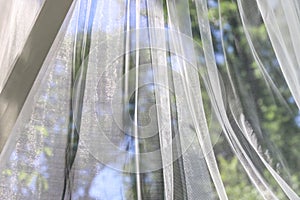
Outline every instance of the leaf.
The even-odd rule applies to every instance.
[[[36,126],[35,129],[41,133],[43,134],[41,135],[48,136],[49,135],[47,129],[43,126]]]
[[[53,153],[51,148],[47,147],[46,148],[45,146],[44,151],[47,156],[53,156]]]
[[[2,174],[10,176],[12,175],[12,170],[8,169],[5,169],[2,173]]]
[[[28,175],[26,172],[23,171],[22,170],[18,176],[18,178],[20,181],[25,180]]]

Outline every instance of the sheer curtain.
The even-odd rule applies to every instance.
[[[31,27],[34,23],[36,17],[44,1],[38,0],[33,1],[1,1],[2,12],[1,13],[0,22],[1,30],[0,35],[1,47],[2,47],[0,55],[1,64],[0,91],[2,91],[3,86],[11,69],[11,68],[7,66],[12,66],[14,61],[22,49],[28,35]]]
[[[0,118],[6,113],[22,108],[7,139],[3,137],[0,160],[0,199],[206,199],[300,199],[300,159],[298,155],[300,139],[300,97],[299,93],[300,61],[299,57],[300,7],[299,1],[221,0],[78,0],[73,3],[63,24],[37,76],[24,105],[17,102],[15,108],[1,105]],[[42,4],[39,0],[34,8],[26,3],[20,4],[1,1],[4,11],[0,20],[0,60],[1,64],[0,88],[11,78],[10,72],[15,66],[13,60],[17,59],[30,32],[30,26],[41,17],[37,14]],[[29,81],[25,77],[21,80],[25,85]]]

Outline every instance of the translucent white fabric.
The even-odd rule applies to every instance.
[[[16,0],[9,1],[1,0],[0,5],[1,5],[0,24],[0,44],[1,48],[0,55],[0,71],[1,69],[0,78],[0,93],[2,90],[8,75],[13,66],[14,61],[20,53],[31,29],[38,14],[43,4],[44,0],[29,0],[14,1]]]
[[[135,0],[119,1],[78,0],[74,2],[74,8],[69,11],[70,20],[66,19],[63,27],[46,59],[0,156],[0,199],[165,199],[169,200],[228,199],[300,199],[300,158],[296,155],[300,148],[299,92],[300,62],[299,51],[300,15],[299,2],[295,0],[281,1],[239,0],[235,1],[201,0]],[[0,44],[7,37],[4,22],[0,21]],[[9,62],[17,57],[15,53],[0,58],[0,62]],[[15,36],[23,41],[27,37]],[[12,12],[6,7],[7,16]],[[17,27],[10,32],[20,31]],[[9,5],[2,0],[2,5]]]

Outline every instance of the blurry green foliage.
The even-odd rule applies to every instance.
[[[272,167],[280,172],[285,172],[282,168],[282,163],[286,168],[285,170],[290,171],[292,175],[284,174],[284,177],[289,177],[287,181],[294,189],[299,191],[300,163],[299,150],[300,152],[300,132],[299,125],[294,121],[299,114],[280,69],[267,34],[267,32],[262,20],[248,29],[252,39],[257,52],[264,65],[266,71],[271,77],[282,96],[285,101],[280,100],[273,90],[269,89],[271,84],[267,83],[261,70],[254,59],[245,34],[240,18],[236,1],[226,0],[222,0],[218,7],[218,0],[211,0],[211,5],[209,11],[209,18],[211,25],[215,54],[223,54],[223,50],[220,45],[219,7],[221,12],[225,50],[227,55],[228,63],[232,69],[231,74],[237,87],[238,94],[241,99],[243,110],[251,125],[259,123],[254,129],[255,133],[263,132],[262,136],[258,137],[259,142],[263,149],[268,152]],[[227,154],[224,158],[222,150],[217,149],[216,152],[220,166],[221,173],[230,199],[257,199],[252,195],[252,190],[245,185],[250,183],[247,178],[239,172],[236,158]],[[273,187],[276,184],[270,174],[265,173],[265,177]],[[220,71],[224,70],[226,63],[217,63]],[[281,191],[275,189],[278,195],[282,195]],[[220,144],[227,141],[221,140]],[[246,193],[250,195],[243,196]]]

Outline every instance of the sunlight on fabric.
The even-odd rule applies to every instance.
[[[0,22],[0,44],[1,48],[0,55],[0,71],[1,69],[0,78],[0,92],[2,91],[3,87],[8,76],[12,68],[16,58],[20,53],[37,16],[43,4],[44,0],[34,0],[26,1],[28,0],[16,1],[14,0],[10,1],[6,1],[2,0],[0,3],[1,7]]]

